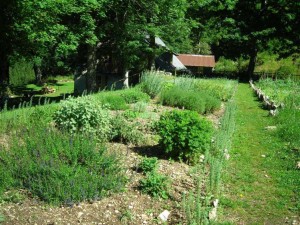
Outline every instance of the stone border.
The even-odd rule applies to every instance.
[[[258,88],[254,85],[252,80],[250,80],[249,83],[251,87],[254,91],[258,97],[261,102],[262,100],[264,108],[267,108],[265,109],[269,110],[269,114],[270,116],[274,116],[278,114],[278,109],[284,107],[284,104],[282,103],[277,103],[276,105],[276,102],[271,100],[262,90]]]

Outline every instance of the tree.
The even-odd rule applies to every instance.
[[[199,25],[194,31],[193,41],[204,40],[211,44],[214,52],[218,55],[224,55],[233,58],[237,58],[243,55],[247,55],[250,59],[247,74],[252,77],[258,51],[266,49],[271,41],[275,39],[282,40],[294,46],[299,46],[299,27],[299,2],[295,1],[257,0],[252,1],[240,0],[226,0],[222,1],[210,0],[204,0],[202,1],[194,1],[194,8],[189,10],[189,14],[192,18],[196,19]],[[293,50],[299,51],[299,47]]]
[[[14,34],[13,25],[16,18],[17,13],[19,10],[17,6],[17,1],[15,0],[2,0],[0,3],[0,57],[0,81],[1,85],[5,84],[5,85],[9,84],[9,58],[11,55],[13,51],[13,47],[16,42],[17,37]]]

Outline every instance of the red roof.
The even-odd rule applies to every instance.
[[[214,67],[215,65],[215,60],[214,55],[201,55],[183,54],[178,54],[177,57],[185,66],[206,67]]]

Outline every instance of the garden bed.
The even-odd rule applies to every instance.
[[[159,120],[161,115],[173,110],[173,107],[157,104],[157,98],[149,102],[146,98],[141,100],[136,98],[143,98],[143,94],[133,94],[131,89],[127,91],[107,92],[96,95],[92,98],[100,100],[105,105],[112,101],[112,106],[119,107],[123,104],[115,104],[119,97],[110,97],[121,95],[125,100],[124,108],[114,109],[110,107],[110,114],[114,117],[118,115],[124,116],[132,130],[139,130],[140,134],[136,132],[131,133],[125,129],[130,135],[122,134],[116,139],[105,144],[109,154],[117,155],[120,159],[119,163],[122,167],[123,175],[127,180],[126,184],[117,192],[108,190],[105,196],[79,202],[66,202],[60,205],[44,203],[25,189],[14,189],[6,190],[1,198],[0,215],[3,214],[5,218],[3,224],[160,224],[164,223],[158,216],[167,209],[170,213],[168,224],[184,223],[187,219],[185,210],[183,206],[184,196],[200,187],[200,194],[206,195],[207,189],[208,175],[210,168],[205,165],[209,162],[201,157],[194,167],[183,161],[173,159],[163,153],[157,136],[151,129],[153,122]],[[42,124],[48,127],[51,122],[53,113],[60,108],[60,104],[47,106],[23,109],[16,111],[2,112],[1,137],[6,138],[8,128],[18,130],[28,127],[32,127],[32,121],[38,115],[43,115]],[[158,165],[156,173],[166,177],[164,179],[169,181],[167,192],[168,198],[154,197],[141,191],[140,182],[148,176],[142,172],[139,165],[145,157],[157,157]],[[224,113],[225,106],[223,102],[220,107],[212,112],[205,115],[213,124],[215,128],[220,127],[220,120]],[[11,124],[7,123],[13,118],[17,120]],[[9,146],[11,142],[0,141]],[[205,205],[207,211],[211,207]],[[199,181],[200,175],[203,179]],[[106,94],[109,98],[103,97]],[[178,109],[183,110],[184,106]]]

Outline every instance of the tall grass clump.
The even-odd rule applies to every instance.
[[[161,91],[166,81],[164,76],[159,73],[155,71],[146,71],[148,72],[144,72],[141,77],[141,84],[142,90],[146,93],[152,98],[156,97]]]
[[[25,104],[20,104],[18,108],[12,110],[8,110],[4,109],[0,114],[0,121],[1,119],[0,128],[0,133],[7,132],[20,129],[23,127],[26,127],[34,123],[35,124],[47,124],[53,120],[53,116],[54,112],[58,109],[58,104],[50,104],[31,107],[30,102]]]
[[[209,217],[209,212],[211,209],[211,196],[203,196],[202,190],[203,186],[203,184],[200,179],[203,179],[203,176],[200,175],[200,177],[196,182],[197,182],[196,190],[183,195],[183,211],[185,215],[186,223],[186,224],[191,225],[206,225],[210,224]]]
[[[15,189],[25,189],[29,191],[34,195],[39,197],[43,201],[56,204],[73,204],[80,201],[98,199],[113,191],[117,191],[122,190],[125,180],[118,158],[114,155],[110,154],[106,151],[105,147],[97,145],[96,139],[92,136],[78,135],[71,136],[66,133],[60,132],[54,129],[41,127],[36,127],[29,129],[19,130],[13,137],[8,148],[4,148],[0,153],[0,182],[0,190]]]
[[[22,60],[15,62],[10,68],[10,84],[14,86],[20,86],[25,85],[31,83],[35,81],[35,74],[33,68],[33,63],[27,62],[23,60]]]
[[[196,83],[197,85],[198,80],[192,77],[187,76],[184,76],[180,77],[175,77],[174,80],[174,84],[175,86],[180,88],[184,90],[194,90],[195,88]]]

